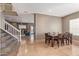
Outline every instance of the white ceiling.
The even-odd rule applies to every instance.
[[[32,13],[38,13],[42,14],[55,16],[62,17],[73,13],[79,11],[79,4],[75,3],[14,3],[11,5],[13,5],[15,12],[16,10],[19,15],[20,15]]]

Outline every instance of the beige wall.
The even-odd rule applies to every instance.
[[[34,23],[34,14],[27,14],[20,17],[22,18],[20,22],[27,23]]]
[[[36,36],[37,34],[36,38],[39,39],[45,38],[44,37],[44,33],[48,32],[52,32],[50,33],[55,32],[62,32],[62,25],[61,18],[53,16],[50,16],[38,14],[36,16]]]
[[[16,22],[25,23],[34,23],[34,15],[32,14],[28,14],[24,15],[20,15],[16,17],[18,17],[17,21],[15,16],[15,19],[14,16],[11,20],[11,18],[7,18],[8,20],[8,21],[12,22]]]

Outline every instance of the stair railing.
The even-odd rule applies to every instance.
[[[6,21],[5,22],[5,17],[4,16],[0,14],[0,28],[8,33],[12,36],[16,38],[17,39],[19,40],[17,41],[21,41],[21,30],[18,29]]]

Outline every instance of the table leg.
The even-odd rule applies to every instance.
[[[54,47],[54,39],[52,39],[51,42],[51,46]]]

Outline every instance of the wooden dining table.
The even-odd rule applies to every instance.
[[[49,35],[51,39],[51,46],[54,47],[55,40],[56,42],[57,40],[57,44],[59,48],[59,42],[58,35]]]
[[[59,33],[51,34],[49,33],[47,37],[49,37],[48,42],[50,42],[51,46],[54,47],[56,41],[58,48],[60,43],[62,45],[60,46],[72,44],[72,34],[68,32],[64,32],[66,33]]]

